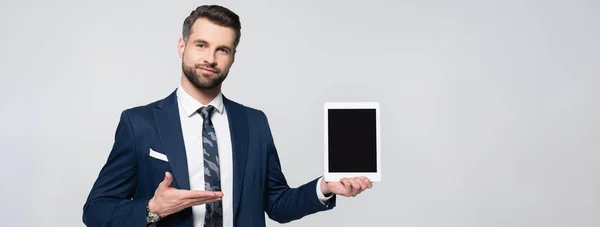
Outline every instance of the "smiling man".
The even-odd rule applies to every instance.
[[[182,36],[178,43],[178,51],[182,61],[182,72],[180,85],[168,97],[146,105],[134,107],[122,112],[116,131],[113,147],[91,190],[83,210],[83,222],[88,226],[191,226],[200,227],[265,226],[265,212],[271,219],[281,223],[289,222],[314,213],[335,208],[336,195],[352,197],[371,187],[371,182],[365,178],[343,179],[339,182],[325,182],[321,176],[297,188],[290,188],[282,171],[278,155],[266,115],[260,110],[245,106],[229,99],[221,92],[222,83],[226,78],[233,63],[241,35],[241,26],[238,15],[226,8],[215,5],[204,5],[195,9],[184,21]]]

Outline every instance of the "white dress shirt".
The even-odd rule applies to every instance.
[[[192,97],[179,85],[177,92],[178,105],[183,136],[187,158],[190,186],[190,190],[205,190],[203,154],[202,126],[203,120],[202,116],[195,111],[204,106]],[[232,199],[233,189],[233,175],[232,144],[229,127],[229,122],[223,102],[223,97],[220,92],[208,105],[215,106],[215,112],[213,112],[211,119],[215,129],[217,139],[218,155],[220,163],[221,187],[223,194],[222,202],[223,212],[223,227],[233,227]],[[192,206],[194,227],[203,227],[204,223],[205,209],[205,205]],[[326,197],[320,190],[321,179],[319,179],[316,189],[316,193],[321,202],[325,204],[331,196]]]

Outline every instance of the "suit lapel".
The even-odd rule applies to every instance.
[[[232,143],[233,171],[233,218],[235,219],[239,207],[242,188],[248,152],[248,118],[245,111],[242,106],[224,97],[223,99],[228,119]]]
[[[154,112],[159,136],[163,143],[164,151],[168,158],[173,173],[172,174],[176,183],[179,187],[179,189],[185,189],[189,191],[190,187],[186,152],[182,132],[176,93],[174,92],[156,106]]]

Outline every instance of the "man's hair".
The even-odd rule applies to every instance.
[[[192,26],[198,18],[203,18],[207,19],[213,23],[222,26],[232,28],[235,30],[236,35],[234,43],[234,50],[240,42],[241,32],[241,25],[240,20],[238,15],[230,10],[222,6],[216,5],[202,5],[193,10],[188,17],[184,20],[182,32],[183,39],[187,42],[188,39],[192,31]]]

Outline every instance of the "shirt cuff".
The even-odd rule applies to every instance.
[[[332,193],[328,196],[326,196],[321,192],[320,187],[322,180],[323,177],[320,177],[317,183],[316,191],[318,198],[321,202],[322,204],[326,205],[326,204],[331,197],[333,197],[333,193]]]

